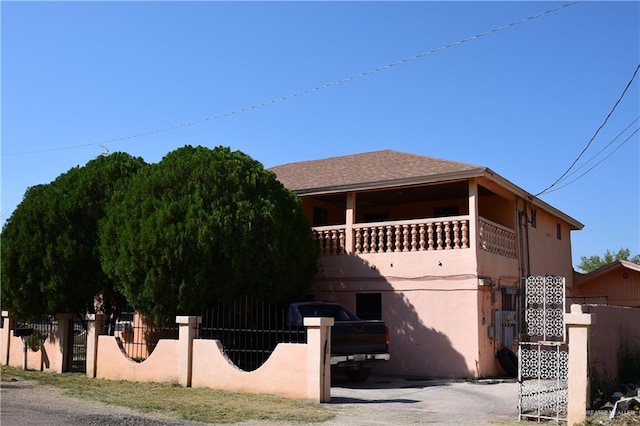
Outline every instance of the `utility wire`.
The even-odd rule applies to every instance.
[[[627,137],[624,141],[609,153],[606,156],[593,166],[577,177],[571,181],[561,186],[546,192],[549,193],[554,192],[567,186],[571,184],[581,178],[587,174],[604,161],[627,142],[639,131],[640,131],[640,127],[634,130],[632,134]]]
[[[640,120],[640,116],[638,116],[620,132],[606,145],[599,151],[588,160],[572,172],[568,174],[563,180],[565,180],[571,176],[577,173],[577,172],[585,167],[592,161],[601,154],[608,148],[624,134],[628,129],[632,127],[634,123]],[[618,149],[620,147],[616,147],[614,151]],[[627,141],[625,140],[621,145]],[[598,162],[599,165],[602,161]],[[552,190],[551,193],[556,190]],[[608,153],[607,157],[610,155]],[[566,185],[561,186],[565,187]]]
[[[201,124],[210,121],[217,120],[279,103],[335,86],[363,77],[425,57],[485,36],[491,35],[495,33],[555,12],[578,3],[577,0],[518,20],[510,23],[445,45],[435,49],[412,56],[356,74],[315,87],[246,107],[188,122],[168,127],[101,141],[72,146],[53,148],[42,150],[8,153],[0,154],[4,156],[27,155],[80,148],[90,146],[101,145],[144,137],[176,130]]]
[[[638,64],[631,78],[620,96],[601,125],[598,128],[587,144],[576,158],[563,174],[554,182],[549,186],[543,190],[533,196],[537,197],[547,192],[565,178],[569,171],[573,168],[593,142],[600,131],[606,124],[613,113],[625,95],[627,91],[631,85],[637,74],[640,68],[640,64]]]

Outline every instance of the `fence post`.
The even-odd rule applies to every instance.
[[[570,313],[565,314],[565,322],[568,328],[569,353],[568,356],[568,393],[567,424],[570,426],[583,422],[586,418],[588,379],[588,360],[587,356],[588,340],[588,334],[589,328],[592,323],[592,315],[586,312],[586,306],[576,304],[572,304]]]
[[[0,354],[1,358],[0,361],[0,365],[9,365],[9,347],[11,338],[12,326],[12,320],[9,315],[8,311],[2,311],[2,328],[0,332]]]
[[[104,321],[105,314],[100,313],[95,314],[87,314],[87,321],[86,362],[86,373],[87,377],[95,378],[96,375],[98,340],[98,336],[103,333]]]
[[[330,402],[331,368],[330,369],[331,337],[330,332],[331,328],[334,324],[334,318],[325,318],[309,317],[304,319],[304,324],[307,328],[307,343],[308,347],[307,364],[307,398],[319,402]]]
[[[70,324],[73,318],[73,313],[61,313],[56,315],[56,318],[58,322],[57,338],[58,342],[58,351],[54,366],[54,372],[61,373],[68,371],[69,357],[69,339],[74,338],[70,334]]]
[[[176,322],[179,326],[179,338],[178,361],[178,372],[179,384],[184,387],[190,387],[192,380],[193,341],[197,334],[198,326],[202,320],[202,316],[176,316]]]

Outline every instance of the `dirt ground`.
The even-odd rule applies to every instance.
[[[332,399],[328,407],[337,415],[334,419],[317,425],[327,426],[348,425],[402,425],[415,424],[470,425],[495,424],[500,425],[513,424],[517,419],[517,383],[510,381],[487,381],[471,382],[436,380],[407,380],[394,378],[372,377],[366,383],[354,385],[345,381],[335,380],[331,390]],[[0,423],[4,426],[32,425],[37,426],[73,426],[77,425],[98,426],[110,425],[147,426],[201,425],[201,423],[180,421],[150,416],[125,408],[89,402],[68,398],[32,382],[2,382],[0,413]],[[279,423],[254,421],[242,423],[243,426],[275,426]]]

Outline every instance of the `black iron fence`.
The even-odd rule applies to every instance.
[[[29,348],[34,351],[38,351],[47,339],[51,338],[57,334],[58,326],[57,320],[52,316],[45,316],[37,321],[26,321],[18,320],[15,322],[14,329],[29,329],[34,330],[27,336],[25,336]]]
[[[289,324],[287,316],[288,306],[258,301],[246,297],[240,300],[219,304],[205,311],[202,316],[202,321],[199,327],[199,338],[220,340],[224,348],[224,352],[235,365],[245,371],[253,371],[262,365],[269,357],[278,343],[306,343],[306,328]],[[156,327],[153,322],[134,312],[131,307],[123,306],[113,321],[109,321],[104,333],[117,337],[123,352],[134,361],[141,362],[150,356],[160,339],[178,339],[178,327]]]
[[[66,351],[69,355],[67,363],[62,369],[66,372],[71,372],[86,373],[86,367],[87,323],[81,318],[75,315],[68,324],[68,337]],[[42,349],[47,340],[53,341],[57,338],[59,323],[57,319],[53,316],[45,316],[36,321],[29,321],[17,320],[14,327],[14,331],[23,335],[29,349],[33,351],[38,351]]]
[[[113,321],[109,321],[108,326],[105,331],[108,334],[116,337],[124,353],[133,360],[139,362],[143,361],[149,357],[157,345],[160,339],[178,339],[178,327],[160,327],[155,325],[152,320],[145,318],[136,312],[129,306],[122,306],[117,311],[118,313]]]
[[[235,365],[245,371],[253,371],[262,365],[269,357],[278,343],[299,343],[306,342],[306,328],[290,325],[287,316],[287,307],[280,305],[257,301],[247,297],[240,300],[221,304],[209,309],[203,314],[198,336],[203,339],[218,339],[224,347],[224,352]]]

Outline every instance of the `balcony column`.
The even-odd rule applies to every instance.
[[[469,224],[467,232],[468,232],[468,246],[474,250],[477,250],[477,233],[479,228],[478,217],[479,219],[478,208],[478,187],[476,179],[469,179],[469,186],[468,190],[469,194]]]
[[[347,254],[352,254],[354,251],[354,235],[353,228],[355,216],[355,212],[356,208],[355,203],[356,194],[354,192],[350,192],[346,194],[345,228],[345,250]]]

